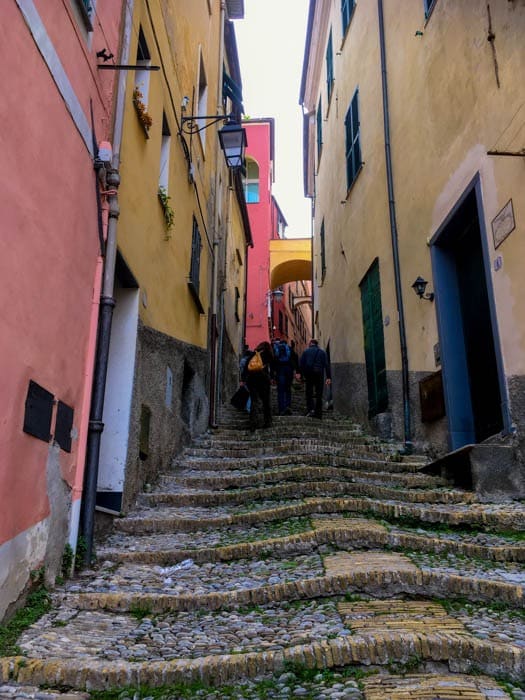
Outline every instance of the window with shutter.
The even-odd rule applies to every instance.
[[[355,7],[355,0],[341,0],[342,27],[342,34],[344,38],[348,27]]]
[[[321,225],[320,234],[320,244],[321,266],[321,281],[324,281],[325,276],[326,272],[326,262],[325,239],[325,225],[324,218]]]
[[[425,17],[428,18],[435,4],[436,0],[423,0],[425,13]]]
[[[360,285],[364,338],[365,360],[368,392],[369,418],[386,410],[388,406],[388,398],[382,312],[379,267],[378,259],[376,259],[363,279]]]
[[[200,296],[199,292],[200,286],[200,261],[202,244],[201,246],[201,236],[197,222],[195,218],[193,218],[192,243],[190,269],[188,284],[189,289],[198,308],[200,313],[204,314],[204,309],[200,300]]]
[[[317,146],[318,164],[319,162],[322,149],[322,102],[320,96],[316,116],[317,141]]]
[[[333,89],[334,76],[333,57],[333,49],[332,34],[332,30],[330,30],[326,54],[326,69],[327,91],[327,98],[329,103]]]
[[[345,120],[346,156],[347,182],[348,190],[351,187],[360,169],[362,163],[361,159],[360,138],[360,129],[358,103],[358,90],[356,90],[353,97],[346,115]]]

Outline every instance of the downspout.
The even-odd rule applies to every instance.
[[[210,427],[216,427],[217,379],[217,345],[218,327],[217,320],[218,298],[219,249],[218,226],[218,217],[219,207],[218,196],[219,174],[219,146],[217,141],[216,151],[215,194],[214,226],[212,256],[212,274],[211,307],[212,311],[210,329],[210,402],[209,423]],[[224,33],[226,6],[225,0],[221,0],[220,9],[220,27],[216,108],[218,113],[222,100],[222,78],[224,55]]]
[[[118,192],[120,181],[119,171],[125,92],[127,75],[125,71],[120,71],[118,77],[113,139],[113,154],[112,168],[107,171],[106,176],[108,204],[109,208],[107,233],[98,327],[98,334],[88,435],[81,522],[85,543],[84,564],[89,565],[92,558],[95,512],[101,437],[105,425],[102,423],[108,363],[114,301],[114,280],[117,249],[117,224],[119,215]],[[120,60],[120,64],[126,64],[128,60],[132,21],[133,0],[127,0]]]
[[[383,107],[386,169],[389,204],[389,212],[394,271],[396,297],[399,320],[399,329],[402,372],[402,381],[404,424],[404,452],[408,454],[412,453],[413,445],[411,439],[411,424],[409,394],[409,379],[407,345],[401,281],[397,227],[392,164],[390,144],[390,137],[388,91],[386,64],[386,55],[383,8],[383,0],[378,0],[379,35],[380,45]]]

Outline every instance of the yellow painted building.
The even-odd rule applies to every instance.
[[[251,239],[239,170],[229,170],[217,136],[230,113],[240,122],[242,107],[241,83],[233,20],[243,18],[243,0],[135,0],[123,28],[128,50],[124,105],[120,138],[112,145],[118,152],[120,176],[115,289],[116,303],[112,330],[97,497],[97,505],[114,513],[126,509],[139,488],[151,481],[188,439],[214,422],[224,387],[230,387],[237,379],[237,359],[242,348],[246,249]]]
[[[520,301],[525,294],[521,264],[525,257],[525,84],[521,77],[525,58],[525,5],[517,1],[499,2],[440,0],[319,0],[311,2],[300,100],[305,113],[304,151],[306,195],[314,198],[314,295],[316,331],[323,345],[329,344],[333,366],[335,407],[367,421],[384,435],[404,439],[407,448],[429,446],[438,454],[502,434],[513,445],[525,435],[525,316]],[[418,277],[429,284],[417,294],[413,286]],[[518,491],[523,496],[523,479]]]

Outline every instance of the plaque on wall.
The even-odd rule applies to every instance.
[[[512,202],[511,198],[504,207],[500,211],[492,221],[492,228],[494,244],[496,250],[498,247],[515,228],[515,221]]]
[[[422,422],[431,422],[436,420],[445,416],[445,407],[442,376],[442,371],[440,370],[420,380],[419,385],[421,416]]]

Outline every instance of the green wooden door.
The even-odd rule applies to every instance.
[[[388,401],[383,326],[379,269],[378,259],[376,259],[370,268],[360,284],[363,321],[365,357],[368,390],[369,418],[387,409]]]

